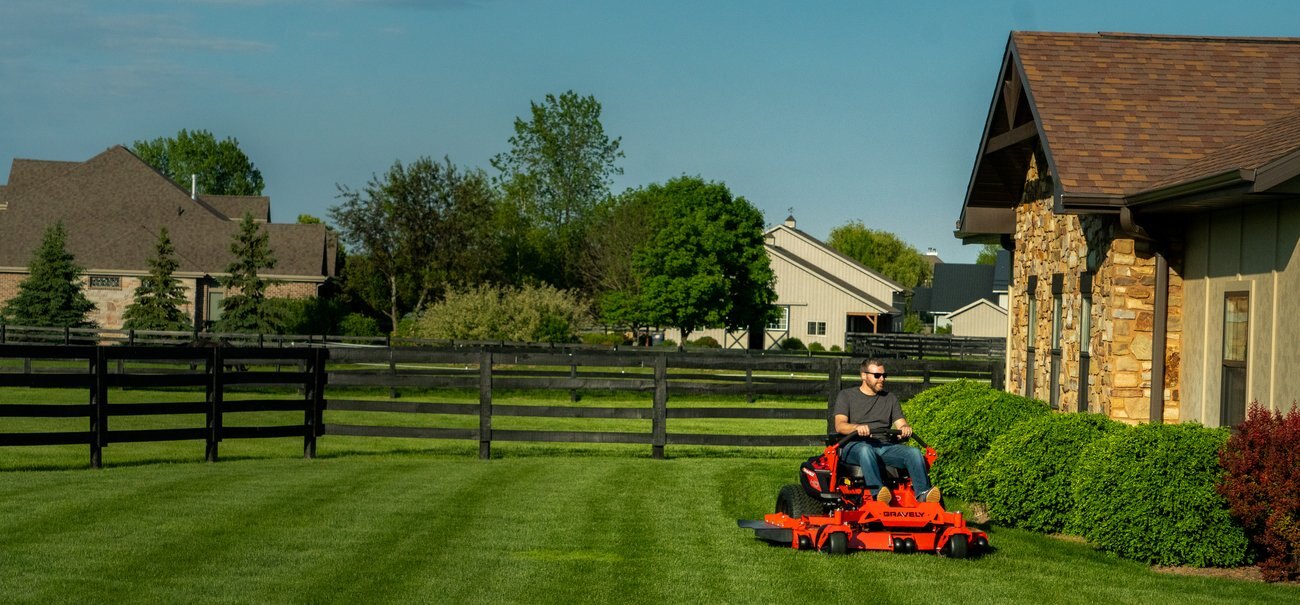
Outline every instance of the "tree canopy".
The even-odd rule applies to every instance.
[[[182,128],[175,137],[166,138],[162,137],[150,141],[138,140],[133,143],[132,150],[138,157],[186,190],[191,188],[191,175],[197,175],[198,192],[202,194],[223,195],[261,195],[264,187],[262,175],[240,148],[237,140],[229,137],[218,142],[213,134],[205,130],[189,131]]]
[[[832,229],[827,242],[828,246],[906,287],[914,287],[931,278],[931,267],[917,249],[890,232],[868,228],[860,221],[854,221]]]
[[[148,259],[149,275],[142,278],[140,284],[134,291],[134,300],[123,312],[124,330],[168,330],[183,331],[192,329],[192,321],[180,308],[188,302],[183,285],[173,275],[179,264],[175,256],[176,252],[164,226],[159,233],[154,256]]]
[[[41,244],[36,251],[28,268],[29,276],[19,284],[18,295],[6,302],[0,314],[6,322],[18,325],[38,327],[93,327],[94,323],[86,317],[95,309],[95,305],[85,296],[80,279],[85,271],[75,262],[75,258],[66,248],[66,232],[62,222],[57,222],[45,231]]]
[[[533,267],[542,271],[541,278],[562,287],[581,286],[574,261],[584,243],[588,220],[595,206],[608,197],[613,176],[623,172],[616,162],[623,157],[619,138],[609,138],[600,120],[601,104],[592,96],[583,97],[570,90],[558,96],[549,93],[542,103],[530,102],[530,119],[516,118],[510,151],[496,155],[490,162],[501,174],[494,180],[520,217],[511,222],[513,238],[522,245],[516,252],[521,257],[516,264],[525,266],[526,256],[535,255],[559,261],[555,264]]]
[[[488,177],[480,170],[460,171],[445,157],[442,163],[424,156],[405,166],[399,159],[383,177],[375,175],[361,191],[338,185],[341,203],[328,210],[344,242],[356,251],[349,258],[349,279],[360,280],[352,290],[377,309],[385,309],[394,327],[406,312],[419,310],[450,287],[475,284],[490,279],[499,268],[499,244],[492,233],[495,198]],[[375,276],[380,276],[385,287],[378,292]]]
[[[639,310],[649,323],[680,328],[684,342],[694,330],[705,328],[746,329],[767,324],[775,316],[774,276],[764,246],[763,215],[743,197],[734,197],[724,184],[707,182],[698,177],[679,177],[661,185],[650,185],[636,194],[648,197],[653,209],[653,236],[633,255],[633,263],[640,280]]]
[[[996,264],[997,253],[1003,248],[997,244],[984,244],[979,252],[975,264],[992,265]]]

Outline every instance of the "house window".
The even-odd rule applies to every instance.
[[[1080,277],[1081,309],[1080,314],[1079,347],[1080,354],[1079,367],[1078,405],[1077,412],[1088,412],[1088,394],[1090,367],[1090,356],[1092,289],[1092,273],[1082,273]]]
[[[1024,391],[1023,395],[1027,397],[1034,397],[1034,381],[1036,348],[1035,344],[1036,336],[1037,310],[1036,292],[1037,286],[1037,276],[1029,276],[1026,292],[1027,302],[1026,364]]]
[[[1223,323],[1223,331],[1221,412],[1220,425],[1225,426],[1234,426],[1244,421],[1246,408],[1246,375],[1248,352],[1249,320],[1249,294],[1245,292],[1227,292],[1225,296]]]
[[[97,289],[121,289],[121,278],[118,276],[92,276],[89,277],[89,287]]]
[[[810,335],[826,335],[826,322],[807,322],[807,333]]]
[[[1062,362],[1061,337],[1062,332],[1063,274],[1053,274],[1052,279],[1052,314],[1049,386],[1050,384],[1049,402],[1051,409],[1059,409],[1060,379]]]
[[[221,319],[222,313],[222,303],[224,299],[224,289],[213,288],[208,290],[205,312],[206,321],[209,326]]]
[[[780,307],[781,314],[778,320],[768,324],[767,329],[769,330],[782,331],[788,330],[789,322],[790,308],[787,304]]]

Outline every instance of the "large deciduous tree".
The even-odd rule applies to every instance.
[[[998,252],[1003,248],[998,244],[985,244],[981,247],[976,260],[976,264],[989,265],[995,265]]]
[[[926,281],[931,275],[931,268],[918,250],[889,232],[867,228],[861,221],[854,221],[832,229],[827,243],[830,247],[906,287],[914,287]]]
[[[30,275],[20,283],[17,296],[7,301],[0,313],[6,322],[18,325],[40,327],[95,327],[87,317],[96,307],[85,295],[80,279],[85,271],[75,262],[75,258],[66,248],[66,232],[62,222],[57,222],[45,231],[41,244],[34,255],[28,269]]]
[[[274,333],[280,330],[283,321],[278,308],[268,302],[267,291],[272,282],[260,276],[261,271],[274,268],[277,262],[270,247],[269,235],[246,213],[240,223],[239,231],[233,236],[230,248],[233,258],[220,282],[227,291],[221,304],[222,314],[216,325],[216,332]]]
[[[510,236],[522,245],[516,251],[515,266],[542,274],[533,276],[548,280],[561,287],[582,286],[576,265],[592,210],[608,196],[613,176],[623,172],[616,162],[623,156],[620,146],[621,139],[608,137],[600,120],[601,104],[592,96],[582,97],[571,90],[558,96],[549,93],[542,103],[532,102],[530,119],[516,118],[509,152],[498,154],[491,163],[500,173],[496,180],[507,200],[524,220],[512,222],[517,228]],[[532,254],[553,261],[539,266],[528,258]]]
[[[192,329],[192,320],[180,309],[187,301],[184,288],[173,274],[180,264],[175,257],[176,252],[165,227],[160,230],[154,256],[148,259],[149,275],[142,278],[140,285],[134,290],[134,300],[123,312],[123,328],[139,330],[170,330],[183,331]]]
[[[706,182],[697,177],[679,177],[662,185],[651,185],[640,193],[651,198],[654,209],[654,236],[634,254],[634,267],[641,277],[641,308],[653,323],[680,328],[684,342],[694,330],[705,328],[748,329],[768,323],[775,314],[774,276],[764,246],[763,215],[743,197],[734,197],[724,184]]]
[[[264,187],[262,175],[240,148],[237,140],[229,137],[219,142],[212,133],[205,130],[189,131],[182,128],[175,137],[166,138],[162,137],[150,141],[138,140],[133,143],[132,150],[138,157],[186,190],[191,187],[191,175],[197,175],[198,193],[217,195],[261,195]]]
[[[460,171],[446,158],[440,163],[423,156],[407,166],[398,160],[383,177],[375,176],[359,192],[339,184],[341,203],[328,211],[344,242],[355,250],[355,273],[369,282],[354,290],[376,309],[385,309],[394,328],[406,311],[419,310],[449,287],[474,284],[491,277],[498,265],[498,243],[492,232],[495,197],[487,176],[480,170]],[[385,286],[384,300],[375,300],[370,276],[381,275]]]

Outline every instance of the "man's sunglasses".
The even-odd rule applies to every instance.
[[[878,379],[882,379],[887,377],[889,375],[886,373],[882,373],[864,372],[864,374],[872,376]]]

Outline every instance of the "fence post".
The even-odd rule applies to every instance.
[[[480,373],[479,388],[480,392],[479,457],[485,460],[490,459],[491,455],[492,409],[492,375],[493,355],[488,349],[480,350],[479,369]]]
[[[922,383],[921,390],[923,391],[931,387],[931,371],[930,364],[924,360],[921,360],[922,364]]]
[[[570,371],[569,375],[570,379],[577,380],[577,363],[570,363]],[[580,401],[580,396],[578,391],[575,387],[570,390],[570,398],[571,402],[576,402]],[[569,353],[570,357],[572,357],[572,353]]]
[[[311,360],[310,386],[306,387],[307,393],[304,423],[304,458],[312,459],[316,456],[317,438],[321,433],[320,423],[323,417],[323,390],[325,382],[325,355],[326,349],[308,349]]]
[[[842,385],[842,369],[841,358],[831,358],[830,360],[826,390],[827,394],[827,433],[831,432],[834,428],[831,424],[831,420],[837,398]]]
[[[210,347],[209,355],[205,360],[207,374],[210,379],[207,388],[207,399],[209,404],[207,414],[207,425],[208,431],[205,457],[208,462],[217,462],[218,456],[222,418],[221,410],[223,397],[223,356],[220,347]]]
[[[747,403],[754,403],[756,399],[753,388],[753,358],[746,354],[746,360],[747,362],[745,378],[745,390]]]
[[[991,386],[996,390],[1005,390],[1005,373],[1004,375],[1005,366],[1003,362],[989,362],[991,377],[992,375]]]
[[[90,467],[96,469],[102,468],[102,449],[106,441],[105,435],[107,418],[106,407],[107,385],[107,362],[103,348],[96,346],[90,360],[90,370],[93,376],[92,389],[90,400],[91,405],[90,416]]]
[[[666,406],[668,398],[667,371],[667,354],[660,354],[656,356],[654,372],[654,395],[652,415],[652,459],[663,459],[666,442]]]
[[[396,386],[396,381],[397,371],[394,356],[394,350],[391,343],[391,335],[388,343],[389,365],[390,374],[394,379],[392,383],[395,386],[391,386],[389,394],[390,398],[399,398],[399,393]]]

